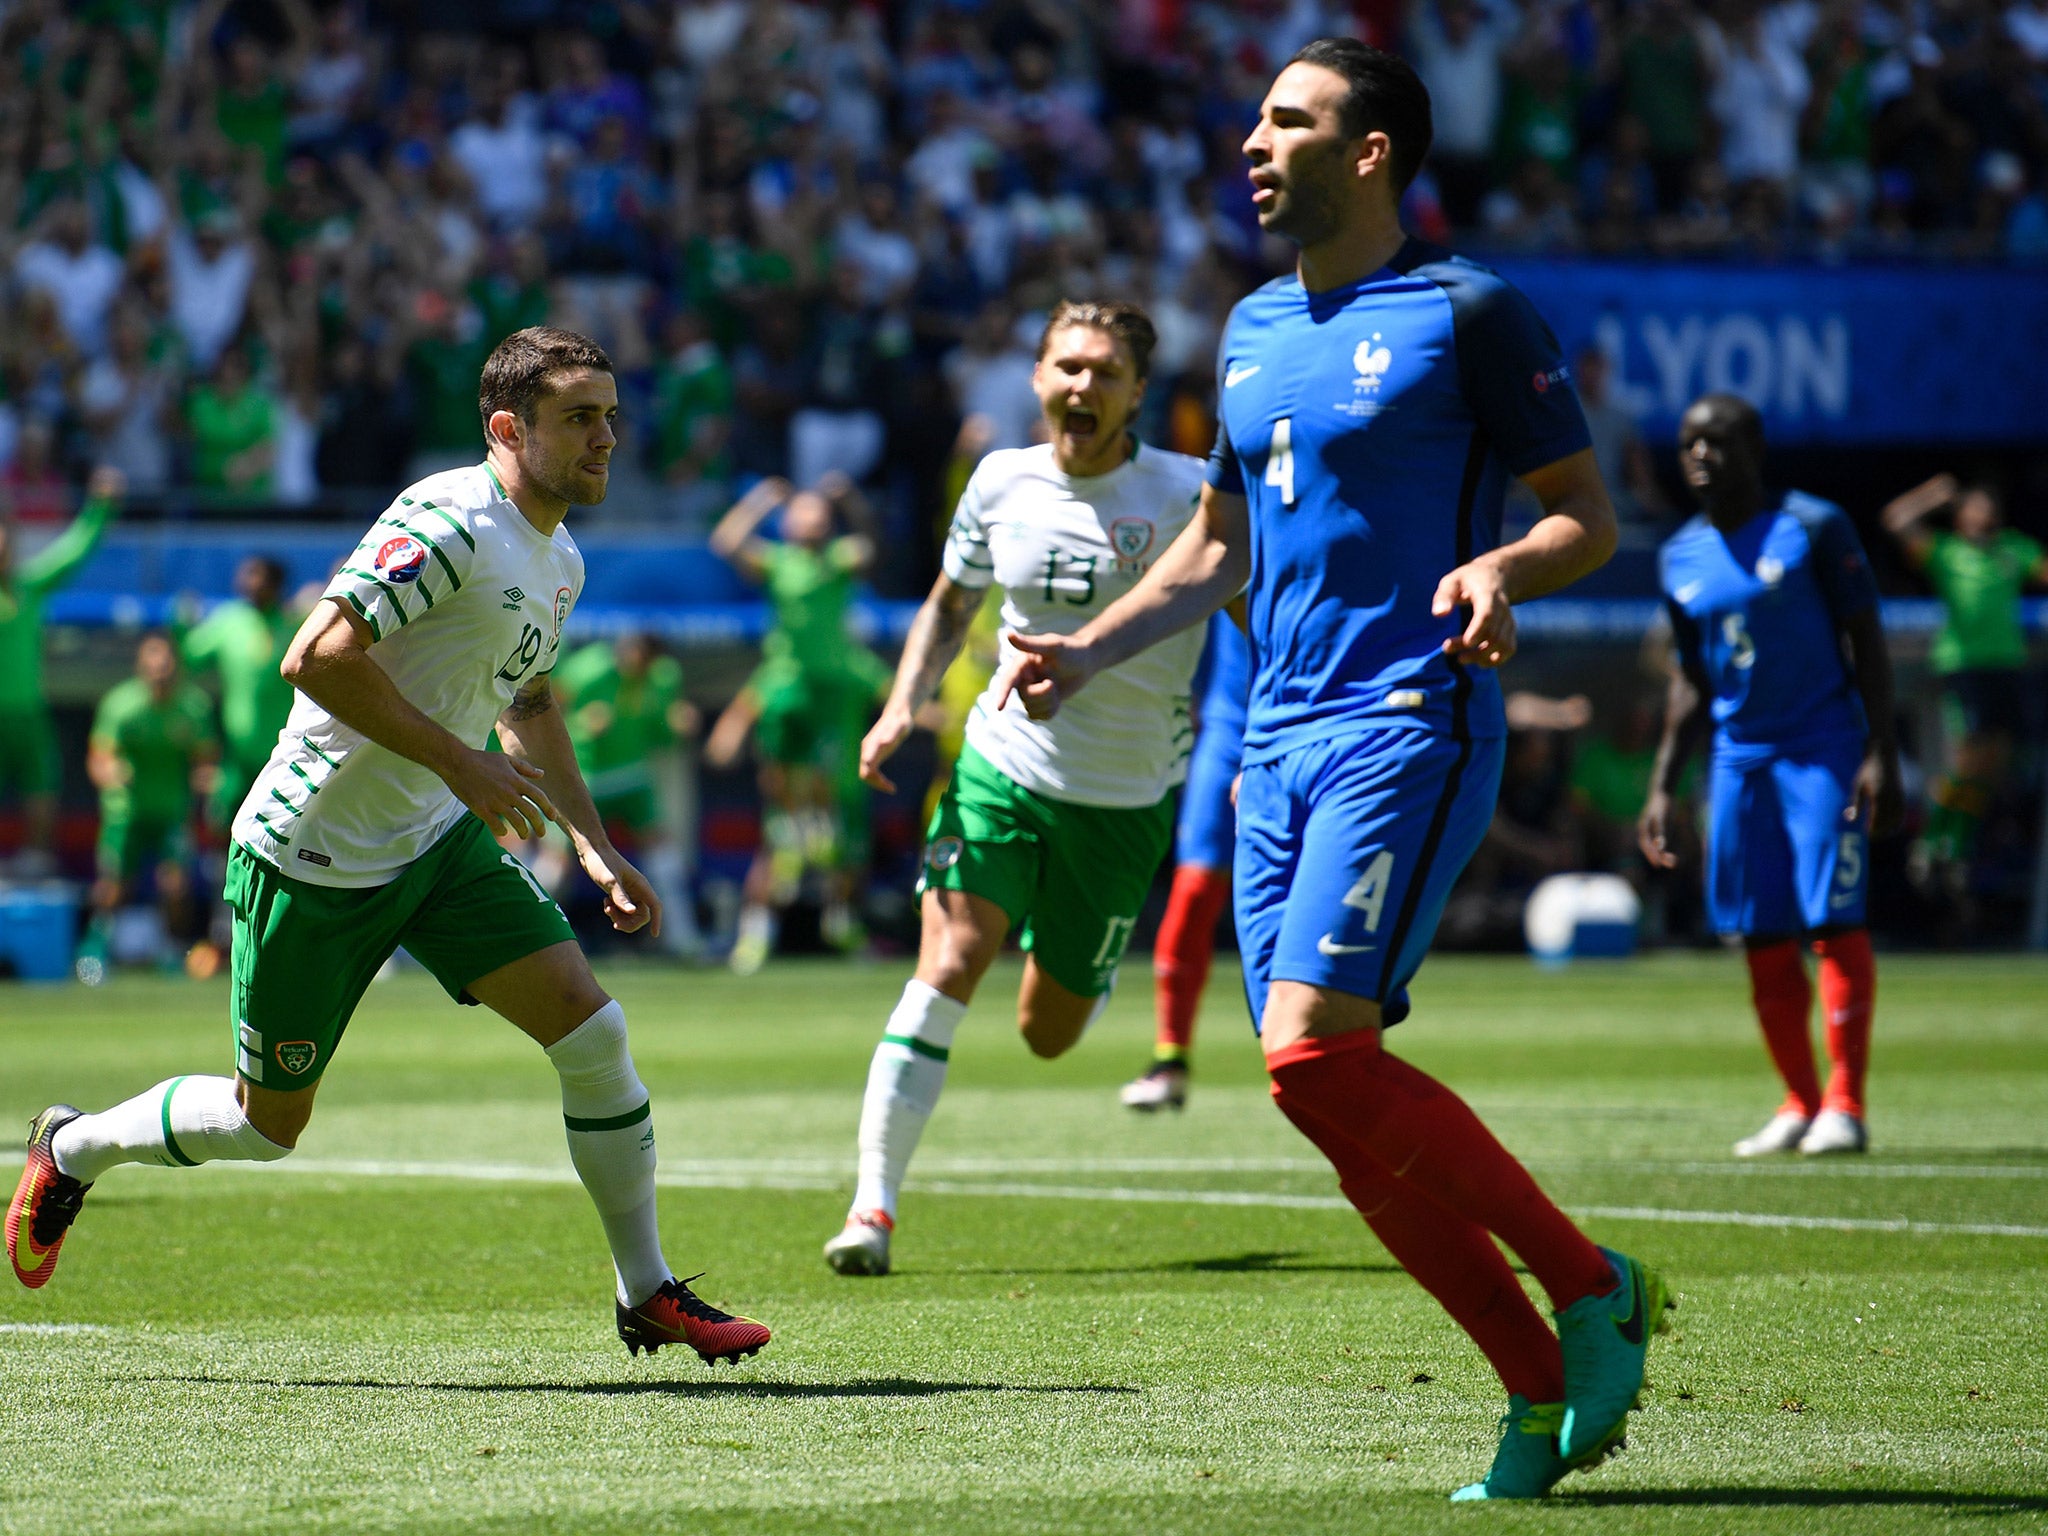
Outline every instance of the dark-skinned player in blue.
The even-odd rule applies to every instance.
[[[1245,589],[1255,664],[1239,795],[1233,899],[1249,1000],[1280,1109],[1337,1167],[1342,1188],[1384,1245],[1470,1334],[1511,1395],[1499,1450],[1488,1474],[1454,1498],[1538,1498],[1571,1469],[1595,1463],[1620,1441],[1668,1295],[1654,1271],[1590,1242],[1453,1092],[1382,1048],[1382,1031],[1408,1015],[1407,985],[1425,954],[1449,890],[1494,814],[1506,727],[1496,668],[1515,652],[1514,603],[1553,592],[1601,565],[1615,546],[1614,517],[1559,347],[1525,299],[1495,274],[1404,235],[1397,207],[1432,137],[1428,93],[1405,62],[1347,38],[1306,45],[1276,78],[1245,147],[1260,224],[1299,246],[1297,273],[1255,291],[1235,308],[1219,349],[1219,433],[1197,517],[1136,588],[1072,636],[1022,636],[1008,677],[1032,710],[1048,714],[1098,672],[1211,614]],[[1522,539],[1500,543],[1502,502],[1510,475],[1532,491],[1544,513]],[[1526,1297],[1494,1238],[1525,1262],[1555,1309],[1555,1334]]]
[[[1709,911],[1717,931],[1743,938],[1758,1021],[1788,1096],[1761,1131],[1734,1144],[1737,1156],[1858,1153],[1867,1149],[1863,1096],[1875,992],[1875,965],[1865,921],[1869,837],[1895,830],[1901,805],[1890,668],[1874,583],[1854,528],[1840,508],[1795,491],[1773,498],[1764,489],[1764,427],[1755,409],[1741,398],[1713,393],[1693,402],[1680,421],[1681,470],[1703,510],[1669,539],[1660,554],[1661,581],[1677,644],[1663,737],[1638,831],[1644,854],[1656,866],[1673,867],[1674,786],[1710,719],[1713,730],[1706,882]],[[1817,1077],[1810,1030],[1813,995],[1801,951],[1804,940],[1816,953],[1831,1076],[1824,1093]]]

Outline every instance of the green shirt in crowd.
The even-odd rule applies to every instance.
[[[567,724],[580,767],[595,797],[605,797],[648,784],[648,759],[677,740],[669,714],[684,690],[682,666],[671,656],[655,656],[641,679],[627,679],[618,669],[611,644],[599,642],[581,647],[560,664],[553,677],[568,701]]]
[[[407,352],[406,365],[414,391],[413,412],[418,431],[417,446],[423,451],[448,452],[473,450],[479,446],[482,434],[478,403],[478,377],[487,354],[479,345],[438,337],[422,337]]]
[[[0,715],[34,714],[43,710],[42,649],[44,606],[48,597],[72,578],[91,556],[115,515],[115,504],[102,498],[88,501],[61,536],[35,556],[18,564],[11,580],[0,579]]]
[[[191,778],[195,767],[217,755],[211,700],[198,687],[180,681],[166,700],[159,702],[140,678],[131,678],[115,686],[101,702],[91,729],[92,745],[117,757],[128,771],[127,782],[101,792],[102,815],[105,820],[135,820],[167,825],[179,825],[190,815],[192,804]]]
[[[1945,608],[1945,620],[1932,648],[1932,663],[1938,674],[1980,669],[2013,670],[2026,666],[2026,642],[2020,623],[2020,595],[2025,583],[2043,568],[2044,546],[2012,529],[2001,529],[1983,543],[1946,532],[1933,537],[1925,569]]]
[[[181,648],[186,665],[196,671],[218,669],[221,693],[221,721],[228,763],[247,777],[262,768],[292,708],[295,690],[280,674],[280,663],[297,625],[282,608],[268,614],[240,599],[225,602],[185,637]]]
[[[766,590],[775,614],[774,627],[764,641],[764,654],[770,658],[786,658],[807,671],[832,675],[844,670],[846,649],[853,644],[846,630],[846,615],[853,591],[853,574],[858,561],[858,541],[842,537],[817,550],[786,543],[769,543],[762,554]]]
[[[705,340],[683,350],[662,367],[657,379],[654,409],[657,461],[664,473],[698,453],[698,436],[705,423],[727,420],[733,412],[734,390],[731,372],[715,345]],[[696,467],[703,477],[721,481],[728,473],[728,457],[722,446]]]
[[[271,398],[252,382],[233,394],[224,394],[208,385],[194,390],[187,407],[187,418],[193,441],[193,469],[195,481],[201,486],[256,498],[268,494],[272,478],[269,468],[246,480],[231,484],[227,466],[236,455],[272,441],[276,424]]]

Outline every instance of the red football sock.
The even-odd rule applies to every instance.
[[[1295,1104],[1339,1130],[1390,1171],[1439,1204],[1497,1236],[1524,1261],[1559,1310],[1584,1297],[1611,1291],[1617,1282],[1609,1261],[1543,1193],[1528,1172],[1493,1136],[1464,1102],[1433,1078],[1381,1050],[1378,1030],[1363,1029],[1325,1038],[1307,1038],[1267,1056],[1275,1095],[1292,1120]]]
[[[1791,940],[1745,951],[1752,983],[1753,1002],[1769,1053],[1789,1092],[1783,1108],[1810,1118],[1819,1111],[1822,1101],[1810,1034],[1811,987],[1798,943]]]
[[[1561,1400],[1564,1388],[1559,1340],[1541,1318],[1491,1237],[1482,1227],[1457,1216],[1390,1172],[1357,1144],[1277,1090],[1274,1095],[1292,1121],[1338,1169],[1342,1191],[1390,1253],[1472,1338],[1499,1375],[1506,1390],[1540,1404]]]
[[[1823,1009],[1825,1043],[1833,1065],[1823,1105],[1862,1118],[1864,1089],[1873,1021],[1876,979],[1874,958],[1867,929],[1857,929],[1814,940],[1813,949],[1819,959],[1819,987]]]
[[[1157,1056],[1161,1059],[1184,1058],[1191,1045],[1199,1002],[1211,968],[1217,920],[1230,896],[1229,872],[1186,863],[1176,868],[1165,913],[1155,943],[1154,960]]]

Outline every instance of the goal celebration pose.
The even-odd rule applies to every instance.
[[[651,1103],[631,1061],[623,1009],[599,987],[558,906],[492,834],[538,837],[549,820],[563,826],[620,931],[659,930],[660,905],[645,879],[610,846],[581,775],[549,679],[585,568],[563,521],[569,507],[604,500],[618,399],[609,358],[584,336],[540,326],[507,337],[484,364],[480,393],[487,461],[427,478],[398,497],[344,564],[293,641],[282,667],[299,692],[284,732],[235,819],[225,895],[233,911],[231,970],[237,1077],[178,1076],[100,1114],[54,1105],[31,1122],[27,1164],[5,1222],[6,1247],[18,1280],[34,1289],[50,1280],[65,1236],[93,1182],[123,1162],[185,1167],[220,1159],[272,1161],[290,1154],[310,1118],[317,1086],[370,979],[401,943],[460,1001],[485,1004],[537,1040],[559,1075],[570,1155],[608,1236],[617,1276],[616,1328],[631,1352],[682,1342],[708,1361],[753,1354],[771,1338],[768,1328],[710,1307],[673,1275],[659,1247]],[[495,722],[504,753],[482,750]]]
[[[1409,1015],[1408,993],[1452,885],[1492,819],[1504,754],[1504,701],[1492,670],[1514,653],[1512,603],[1553,591],[1600,565],[1614,545],[1613,516],[1558,346],[1525,299],[1493,273],[1403,236],[1397,205],[1431,141],[1430,98],[1408,64],[1351,39],[1311,42],[1276,78],[1245,147],[1261,226],[1299,245],[1298,274],[1271,282],[1236,305],[1218,350],[1220,423],[1200,507],[1189,529],[1130,595],[1072,635],[1024,635],[994,697],[1016,688],[1037,717],[1085,704],[1099,676],[1207,617],[1249,582],[1249,627],[1255,661],[1239,796],[1234,902],[1248,995],[1280,1109],[1337,1167],[1343,1190],[1385,1246],[1480,1344],[1511,1395],[1498,1454],[1486,1477],[1456,1498],[1539,1497],[1571,1469],[1598,1461],[1621,1437],[1668,1294],[1652,1270],[1588,1241],[1457,1095],[1384,1049],[1381,1032]],[[1533,492],[1545,513],[1518,542],[1498,544],[1508,474]],[[1494,1240],[1524,1261],[1556,1308],[1557,1334],[1543,1323]]]
[[[1680,421],[1681,470],[1703,509],[1661,549],[1660,577],[1677,645],[1663,735],[1639,829],[1643,855],[1659,868],[1677,864],[1670,827],[1678,779],[1710,716],[1713,728],[1706,882],[1709,912],[1717,932],[1743,937],[1757,1017],[1788,1097],[1760,1131],[1734,1144],[1736,1155],[1856,1153],[1867,1149],[1863,1093],[1873,1019],[1876,967],[1865,920],[1870,838],[1895,829],[1903,802],[1892,722],[1892,681],[1874,581],[1853,526],[1838,507],[1794,491],[1772,502],[1763,484],[1764,432],[1755,407],[1729,394],[1696,400]],[[1810,1030],[1813,993],[1801,954],[1803,937],[1817,956],[1825,1038],[1833,1069],[1824,1093],[1817,1077]]]
[[[1106,1003],[1118,964],[1174,827],[1174,789],[1184,777],[1190,744],[1189,690],[1202,638],[1196,630],[1107,674],[1083,704],[1054,722],[1038,722],[991,690],[974,706],[961,755],[929,828],[920,888],[922,931],[918,962],[874,1054],[860,1120],[858,1187],[843,1231],[826,1244],[827,1261],[842,1274],[887,1272],[897,1199],[909,1160],[942,1089],[951,1042],[979,983],[1014,924],[1028,957],[1018,1001],[1019,1028],[1029,1049],[1047,1059],[1067,1051]],[[955,511],[939,578],[912,627],[886,708],[862,745],[863,777],[890,790],[882,771],[963,643],[990,584],[1002,586],[1006,657],[1016,636],[1074,630],[1131,588],[1190,521],[1201,480],[1200,462],[1139,444],[1129,426],[1142,396],[1155,330],[1132,305],[1064,303],[1054,309],[1041,340],[1034,383],[1053,435],[1049,445],[990,453],[975,470]]]

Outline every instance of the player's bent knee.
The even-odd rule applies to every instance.
[[[1261,1022],[1261,1044],[1267,1057],[1310,1038],[1326,1038],[1363,1029],[1380,1030],[1382,1023],[1380,1005],[1375,1000],[1299,982],[1276,981],[1270,986]]]
[[[313,1107],[313,1089],[286,1094],[269,1091],[237,1078],[237,1096],[253,1136],[242,1137],[240,1155],[244,1160],[271,1161],[283,1158],[294,1150],[311,1118]]]

